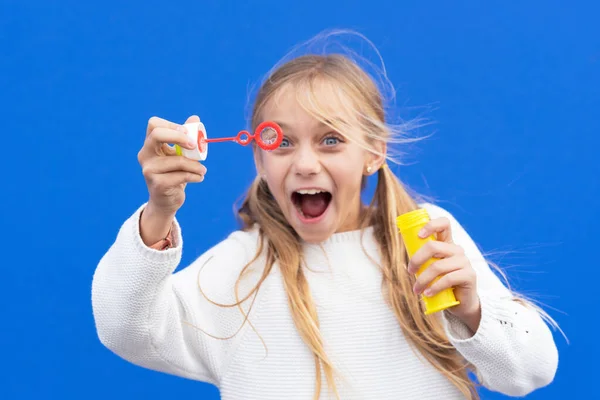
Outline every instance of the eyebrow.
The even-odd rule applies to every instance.
[[[292,130],[290,126],[287,124],[286,123],[275,120],[272,121],[274,122],[278,125],[284,130]]]
[[[290,124],[289,126],[287,123],[275,120],[272,121],[279,125],[282,129],[283,130],[293,131],[293,129]],[[318,128],[329,128],[327,125],[321,122],[318,123]]]

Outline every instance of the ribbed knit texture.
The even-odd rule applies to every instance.
[[[93,279],[92,304],[99,338],[106,347],[129,362],[150,369],[210,383],[219,387],[222,399],[312,400],[315,382],[314,359],[296,331],[289,309],[280,273],[276,265],[254,300],[250,318],[257,335],[237,307],[222,307],[209,303],[230,304],[235,303],[234,288],[241,270],[253,257],[257,249],[258,233],[256,229],[249,232],[236,231],[177,273],[173,273],[181,260],[183,241],[179,223],[174,221],[175,247],[164,251],[149,249],[141,240],[138,226],[143,204],[122,226],[114,243],[100,261]],[[306,275],[315,301],[327,352],[342,375],[337,386],[342,399],[462,399],[461,395],[451,383],[410,347],[400,329],[393,312],[385,303],[381,289],[381,272],[364,251],[378,262],[377,246],[370,227],[363,233],[356,231],[336,234],[321,245],[305,245]],[[423,204],[433,218],[443,216],[450,218],[455,242],[463,247],[478,275],[478,285],[482,306],[482,320],[475,335],[457,318],[446,312],[439,313],[451,342],[464,357],[474,365],[486,388],[510,395],[521,396],[552,381],[558,364],[558,355],[551,331],[536,312],[511,300],[509,292],[490,270],[477,247],[462,227],[449,213],[438,206]],[[240,300],[254,286],[260,276],[265,260],[263,256],[256,261],[239,286]],[[248,312],[253,296],[241,306]],[[321,399],[330,399],[324,384]]]

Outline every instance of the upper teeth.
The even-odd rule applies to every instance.
[[[298,190],[297,193],[302,194],[308,194],[313,195],[319,193],[325,192],[324,190],[314,189],[308,189],[304,190]]]

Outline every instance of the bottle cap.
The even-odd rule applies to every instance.
[[[420,208],[415,210],[402,214],[396,218],[396,224],[399,230],[403,231],[428,223],[430,219],[429,215],[426,209]]]

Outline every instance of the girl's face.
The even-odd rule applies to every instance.
[[[367,151],[358,144],[348,139],[321,123],[304,110],[296,100],[293,88],[289,87],[267,101],[261,115],[263,121],[276,121],[282,128],[284,137],[279,149],[269,152],[258,149],[255,158],[258,172],[266,181],[287,220],[304,241],[317,244],[327,239],[334,233],[357,229],[361,210],[361,183],[363,176],[374,173],[385,159]],[[320,96],[327,96],[327,91],[321,91]],[[371,166],[371,172],[367,173],[367,166]]]

